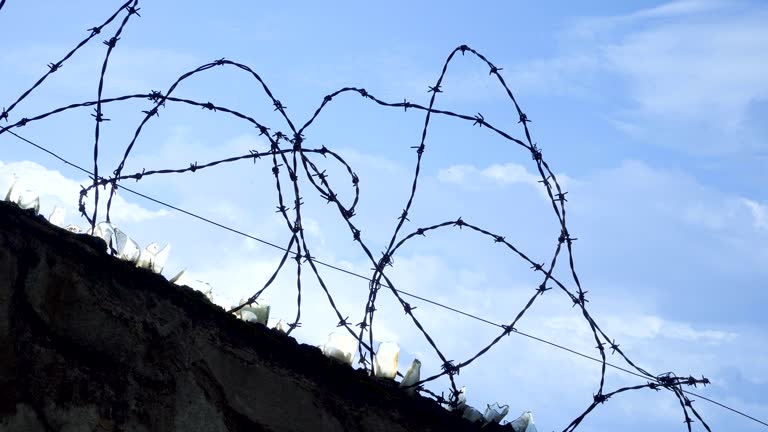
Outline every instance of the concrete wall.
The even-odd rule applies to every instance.
[[[2,201],[0,205],[0,431],[207,431],[464,431],[481,429],[425,398],[407,396],[392,383],[381,381],[326,358],[318,350],[263,326],[240,321],[207,301],[201,293],[169,284],[163,277],[105,255],[103,242],[88,236],[71,234]],[[512,430],[494,424],[482,430]]]

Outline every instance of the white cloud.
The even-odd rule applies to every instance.
[[[692,23],[677,22],[671,25],[661,25],[625,36],[621,40],[608,43],[601,48],[607,66],[628,77],[631,92],[643,111],[657,115],[676,116],[717,122],[722,126],[736,126],[743,118],[750,103],[757,100],[768,98],[768,76],[764,72],[768,67],[768,29],[763,25],[767,15],[758,13],[754,16],[715,19]]]
[[[689,324],[685,323],[666,320],[658,316],[648,315],[629,312],[620,316],[601,316],[599,320],[603,328],[610,329],[611,334],[620,339],[632,338],[637,339],[651,339],[664,338],[688,342],[722,343],[734,339],[737,335],[731,332],[710,329],[698,330]]]
[[[552,56],[530,60],[508,71],[521,89],[561,95],[578,92],[581,100],[595,100],[595,93],[609,99],[613,107],[607,115],[616,128],[636,138],[643,136],[660,142],[666,132],[683,129],[684,125],[706,131],[708,138],[697,140],[695,145],[678,139],[672,145],[686,147],[697,153],[710,153],[762,145],[746,142],[734,133],[742,132],[750,118],[753,104],[768,100],[768,28],[764,24],[768,18],[768,11],[763,4],[697,0],[671,2],[623,15],[581,18],[560,33],[561,51]]]
[[[386,175],[401,174],[404,172],[403,168],[396,162],[384,155],[380,154],[367,154],[350,147],[333,149],[334,151],[342,157],[350,166],[358,168],[362,166],[367,170],[375,170],[368,175],[379,173]]]
[[[269,147],[265,139],[252,134],[241,134],[232,138],[223,146],[228,150],[236,151],[245,154],[252,150],[263,152],[269,149]]]
[[[569,228],[577,238],[586,238],[592,260],[602,259],[613,262],[621,256],[628,260],[636,260],[643,265],[633,268],[620,267],[625,271],[645,273],[644,278],[674,270],[668,263],[682,259],[695,266],[704,266],[716,272],[734,271],[738,266],[745,265],[752,273],[765,266],[768,250],[765,246],[765,236],[768,231],[768,208],[766,204],[747,196],[725,193],[679,170],[660,169],[638,160],[625,160],[617,166],[583,178],[574,179],[560,173],[557,178],[568,195]],[[437,177],[444,183],[460,184],[465,192],[470,192],[469,202],[498,203],[493,210],[510,216],[509,203],[532,198],[526,192],[532,185],[542,198],[547,198],[543,187],[535,175],[516,164],[495,164],[488,167],[465,165],[454,166],[440,171]],[[515,234],[519,243],[521,234],[536,232],[546,226],[539,223],[545,213],[526,214],[525,218],[515,219],[516,224],[529,227],[528,232]],[[613,253],[608,253],[595,242],[607,241],[619,237],[632,243],[612,246]],[[663,248],[665,259],[660,256],[660,248],[672,238],[685,243],[687,248]],[[522,244],[525,252],[551,253],[527,241]],[[490,231],[509,234],[509,223]],[[476,220],[479,216],[465,213],[466,220]],[[500,201],[496,198],[501,192],[508,198]],[[692,276],[690,283],[703,283]],[[513,189],[511,185],[524,185]]]
[[[726,230],[735,225],[746,222],[746,226],[758,230],[768,228],[768,223],[766,213],[766,207],[755,201],[746,198],[721,196],[712,201],[704,199],[696,200],[690,200],[687,206],[681,214],[688,222],[713,230]]]
[[[581,38],[599,36],[599,33],[625,29],[630,26],[649,22],[658,23],[675,19],[688,18],[705,15],[709,12],[721,11],[729,6],[729,2],[718,0],[675,0],[652,7],[621,15],[583,17],[577,20],[573,27],[568,30],[571,35]]]
[[[439,170],[437,177],[440,181],[447,183],[452,183],[461,184],[465,182],[469,176],[477,173],[477,169],[471,165],[454,165],[447,168]]]
[[[537,182],[541,180],[540,176],[529,173],[525,167],[521,165],[513,163],[509,163],[502,165],[494,164],[482,170],[481,174],[484,176],[495,180],[502,185],[509,184],[515,184],[519,183],[537,186]]]
[[[513,163],[508,163],[503,165],[498,164],[494,164],[483,169],[480,169],[470,164],[455,165],[439,170],[437,176],[438,180],[447,183],[451,183],[467,185],[490,180],[494,184],[500,185],[517,184],[526,184],[535,186],[539,177],[529,172],[524,166]]]
[[[637,19],[644,18],[666,18],[693,14],[710,11],[720,8],[725,4],[721,1],[703,0],[679,0],[657,6],[652,8],[639,11],[628,16],[631,18]]]
[[[467,164],[448,166],[450,167],[438,170],[437,178],[440,182],[458,184],[470,189],[483,188],[490,186],[499,186],[504,187],[514,185],[521,185],[530,187],[536,190],[543,198],[548,199],[546,189],[538,172],[531,172],[525,166],[511,162],[503,164],[495,164],[482,168]],[[565,174],[557,174],[557,181],[564,190],[574,184],[574,180]]]
[[[47,169],[39,164],[29,161],[6,163],[0,162],[0,190],[6,191],[13,180],[14,174],[18,179],[17,187],[36,191],[41,196],[41,213],[46,217],[55,205],[65,208],[67,212],[66,224],[74,223],[85,226],[86,222],[81,218],[77,209],[81,185],[91,184],[88,180],[76,181],[63,176],[59,171]],[[131,202],[125,200],[122,195],[115,195],[110,215],[116,223],[134,223],[143,222],[167,215],[167,211],[163,209],[153,211]],[[105,215],[107,193],[101,188],[101,196],[99,214]],[[87,210],[92,213],[92,201],[95,192],[91,191],[86,203],[91,205]]]
[[[530,92],[534,91],[544,93],[555,92],[559,94],[573,94],[586,95],[589,90],[586,83],[581,79],[591,75],[601,66],[600,57],[591,52],[578,52],[574,50],[556,57],[531,60],[523,63],[517,62],[507,70],[504,71],[509,82],[515,83],[515,87],[519,91]]]
[[[151,89],[159,87],[163,88],[187,71],[200,65],[200,60],[195,56],[161,48],[137,48],[129,46],[122,46],[111,54],[107,72],[105,88],[107,93],[126,94],[137,92],[147,92]],[[83,49],[65,63],[59,71],[46,83],[46,87],[68,91],[74,90],[81,94],[83,90],[93,91],[97,82],[106,51],[106,47],[100,44],[93,44]],[[0,59],[10,74],[16,72],[20,76],[38,76],[46,72],[46,64],[53,59],[59,59],[72,48],[70,45],[47,44],[28,44],[4,51]]]
[[[727,194],[709,186],[701,184],[696,178],[678,170],[668,170],[655,168],[642,161],[634,160],[625,160],[618,166],[598,173],[575,184],[578,188],[574,193],[580,193],[580,199],[573,202],[573,207],[580,209],[606,207],[598,205],[611,197],[621,194],[634,198],[624,205],[642,211],[643,217],[656,216],[711,230],[738,232],[745,228],[749,231],[760,228],[765,221],[765,206],[753,200],[740,196]],[[602,210],[610,213],[613,208],[607,207]]]
[[[606,120],[614,126],[618,130],[629,136],[637,138],[644,132],[644,128],[636,123],[625,121],[620,120],[612,118],[606,118]]]
[[[325,239],[324,239],[320,225],[317,220],[310,217],[302,217],[302,226],[304,230],[307,234],[316,238],[320,240],[321,245],[325,243]]]
[[[755,228],[760,229],[768,229],[768,206],[759,203],[748,199],[742,198],[741,203],[750,209],[753,219],[753,224]]]

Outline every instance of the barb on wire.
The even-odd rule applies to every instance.
[[[96,107],[94,116],[95,120],[95,139],[93,149],[93,185],[97,183],[99,178],[98,163],[100,133],[101,123],[110,119],[104,118],[102,111],[102,101],[101,103],[106,72],[109,60],[113,50],[131,16],[139,14],[137,8],[138,0],[134,0],[131,5],[126,8],[127,12],[120,25],[112,38],[103,43],[108,47],[103,62],[99,78]],[[89,218],[87,214],[82,215],[90,222],[92,233],[97,222],[99,195],[99,189],[94,189],[94,203],[92,216]],[[109,216],[107,213],[107,221],[109,222]]]
[[[255,301],[270,288],[291,257],[295,263],[296,291],[296,316],[289,326],[288,334],[301,327],[303,278],[310,271],[325,294],[338,319],[338,324],[358,341],[358,351],[363,368],[373,375],[375,315],[382,289],[396,299],[404,313],[428,343],[437,358],[436,372],[412,385],[442,404],[450,405],[459,391],[456,382],[460,372],[512,334],[538,298],[555,287],[569,297],[589,326],[598,351],[601,368],[600,380],[587,408],[565,428],[564,432],[572,431],[599,405],[624,392],[644,389],[667,390],[678,400],[688,431],[695,420],[710,428],[694,408],[683,387],[710,383],[705,378],[679,377],[671,373],[654,375],[635,364],[615,340],[603,331],[587,308],[589,300],[576,271],[573,243],[577,240],[568,229],[566,207],[568,191],[563,190],[555,174],[546,161],[539,145],[532,140],[529,125],[532,121],[523,111],[503,77],[502,70],[477,51],[465,45],[458,46],[448,55],[434,84],[424,87],[430,101],[425,105],[409,102],[391,102],[380,99],[363,88],[345,87],[326,95],[308,120],[297,128],[288,112],[288,107],[279,100],[258,73],[244,64],[223,58],[204,64],[181,75],[165,90],[107,98],[103,94],[110,57],[131,17],[139,15],[138,0],[129,0],[99,26],[89,29],[90,35],[57,62],[48,64],[48,71],[0,113],[7,125],[0,128],[0,135],[60,113],[86,107],[95,107],[92,115],[95,120],[92,182],[81,191],[78,207],[93,229],[98,219],[99,187],[110,187],[105,216],[108,222],[113,199],[122,183],[128,180],[140,181],[150,176],[195,173],[215,166],[243,161],[265,161],[274,177],[277,210],[285,224],[288,238],[286,247],[276,246],[284,251],[282,258],[263,286],[230,312],[234,312]],[[423,160],[427,153],[430,125],[435,116],[453,119],[485,133],[498,135],[517,149],[523,148],[529,153],[544,186],[558,227],[553,253],[547,261],[530,257],[511,241],[509,233],[493,233],[461,217],[406,231],[419,188]],[[485,321],[499,327],[499,334],[471,357],[462,361],[450,359],[439,347],[404,296],[414,296],[397,288],[388,273],[394,269],[396,255],[410,242],[444,230],[457,228],[468,235],[478,235],[504,248],[511,258],[521,260],[542,277],[521,310],[509,312],[506,325]],[[337,153],[325,147],[306,147],[310,128],[337,97],[353,94],[384,108],[395,108],[424,116],[420,137],[414,146],[415,162],[407,200],[393,218],[394,227],[383,249],[374,248],[367,243],[362,228],[353,221],[360,198],[360,179],[351,166]],[[194,106],[216,115],[227,115],[247,122],[269,141],[269,149],[216,160],[189,163],[181,168],[147,169],[131,174],[122,173],[127,161],[138,143],[145,126],[171,104]],[[318,266],[325,265],[312,256],[310,243],[306,237],[302,217],[305,213],[302,193],[315,193],[334,208],[371,266],[367,296],[361,320],[354,325],[339,308]],[[35,116],[23,117],[8,125],[11,112],[82,47],[88,43],[122,13],[123,18],[113,35],[103,42],[107,47],[101,67],[96,100],[70,104]],[[438,96],[446,92],[443,82],[457,53],[470,56],[479,61],[499,84],[516,110],[516,124],[523,130],[521,139],[493,124],[483,113],[467,114],[435,108]],[[254,80],[287,128],[270,127],[241,112],[208,101],[204,102],[178,97],[174,94],[186,80],[217,67],[237,68]],[[103,107],[130,100],[146,100],[150,102],[125,149],[122,158],[110,176],[101,176],[99,163],[101,124],[107,121]],[[606,347],[621,358],[635,374],[646,379],[646,384],[606,391]],[[342,203],[335,181],[323,168],[326,163],[338,164],[349,176],[354,194],[352,202]],[[424,388],[425,384],[441,377],[448,377],[450,400]],[[557,265],[567,261],[569,281],[553,276]],[[94,190],[93,212],[88,215],[86,198]],[[1,9],[6,0],[0,0]]]
[[[122,10],[127,9],[134,0],[129,0],[118,8],[105,22],[98,26],[88,29],[91,34],[80,42],[60,60],[49,65],[49,70],[28,89],[19,96],[14,102],[10,104],[8,108],[4,108],[0,114],[0,119],[7,119],[11,111],[23,100],[36,89],[52,74],[61,68],[61,66],[81,48],[93,39],[96,35],[100,34],[101,30],[108,25],[119,15]]]

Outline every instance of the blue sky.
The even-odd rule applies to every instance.
[[[343,86],[359,86],[382,99],[426,104],[446,56],[463,43],[487,56],[498,67],[529,118],[532,135],[568,193],[569,230],[575,238],[575,261],[594,318],[633,360],[651,372],[705,375],[714,383],[699,393],[768,420],[768,321],[763,309],[768,299],[768,131],[763,120],[768,110],[768,9],[762,1],[682,1],[672,2],[545,2],[470,6],[465,2],[365,4],[348,2],[257,6],[249,2],[140,4],[141,17],[130,21],[109,62],[105,97],[167,89],[183,72],[222,57],[249,65],[260,74],[297,124],[305,122],[327,94]],[[537,261],[549,260],[560,231],[527,151],[469,123],[436,116],[429,131],[419,189],[406,231],[460,217],[509,239]],[[355,95],[337,97],[306,132],[306,147],[328,146],[343,155],[361,178],[361,200],[356,219],[373,251],[383,250],[408,197],[424,113],[379,107]],[[399,287],[501,323],[511,320],[540,283],[523,262],[465,231],[449,230],[410,244],[397,255],[389,274]],[[480,408],[495,401],[510,405],[511,419],[524,410],[533,411],[540,430],[561,430],[589,404],[598,384],[600,365],[512,335],[458,376],[458,384],[468,386],[468,403]],[[280,256],[279,252],[122,192],[113,212],[113,220],[142,244],[154,241],[173,244],[166,277],[184,268],[212,284],[219,297],[235,300],[251,294],[268,276]],[[36,5],[10,0],[0,12],[0,106],[7,106],[118,6],[117,2],[77,1]],[[269,241],[285,244],[290,236],[273,208],[277,205],[269,161],[246,161],[188,175],[150,177],[128,186]],[[178,167],[269,148],[251,125],[221,114],[170,104],[145,128],[124,171]],[[15,172],[24,184],[43,193],[43,214],[55,205],[68,206],[67,223],[85,224],[76,213],[77,192],[85,176],[5,133],[0,136],[0,186],[6,186]],[[522,139],[514,108],[484,65],[467,54],[451,63],[435,107],[471,115],[479,113],[496,126]],[[105,40],[116,30],[115,22],[10,113],[11,123],[74,102],[95,100]],[[183,83],[175,95],[240,110],[275,130],[289,131],[253,78],[233,68],[217,68]],[[677,402],[670,394],[641,391],[613,398],[587,418],[579,430],[685,430]],[[303,219],[314,257],[368,275],[370,266],[336,213],[305,183]],[[535,302],[518,329],[597,356],[589,330],[563,293],[551,291]],[[77,163],[92,167],[93,121],[90,110],[81,108],[14,130]],[[415,301],[417,315],[450,359],[466,360],[498,333],[494,328]],[[383,297],[378,306],[376,335],[402,344],[401,370],[417,355],[428,372],[439,371],[440,362],[391,298]],[[113,171],[150,101],[132,101],[103,108],[110,121],[102,124],[101,172]],[[300,340],[317,345],[337,323],[316,283],[306,277],[302,327],[294,334]],[[345,315],[362,317],[367,283],[326,269],[323,274]],[[274,316],[290,320],[295,314],[294,269],[288,266],[268,293]],[[766,430],[760,426],[701,400],[694,404],[714,430]],[[329,161],[317,160],[346,201],[352,197],[348,177]],[[642,383],[640,379],[609,370],[607,389]],[[555,275],[570,281],[561,262]],[[432,389],[447,390],[447,382],[438,380]]]

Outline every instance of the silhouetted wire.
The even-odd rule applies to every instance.
[[[256,241],[276,249],[295,255],[296,253],[290,250],[290,246],[286,248],[230,227],[207,218],[123,186],[121,188],[135,195],[195,218],[217,227]],[[396,289],[399,293],[493,326],[505,329],[506,326],[478,316],[400,289]],[[515,329],[511,332],[542,343],[595,362],[602,363],[602,360],[536,336]],[[93,177],[90,171],[64,158],[42,146],[10,130],[6,131],[19,139],[52,156],[61,162]],[[714,404],[762,425],[768,426],[768,422],[763,421],[741,411],[709,398],[687,390],[681,390],[682,392]],[[312,257],[310,261],[357,278],[372,282],[371,278],[324,262]],[[607,366],[640,378],[647,379],[649,377],[606,361]],[[628,388],[629,389],[647,387],[647,384]]]
[[[458,50],[463,53],[468,50],[486,62],[491,68],[491,73],[496,72],[500,81],[514,102],[520,117],[520,123],[524,124],[529,144],[524,143],[489,125],[480,114],[474,117],[465,116],[453,113],[445,112],[445,114],[471,121],[475,124],[484,125],[509,139],[530,150],[533,158],[537,163],[538,169],[542,177],[542,181],[546,188],[556,214],[561,223],[562,231],[555,253],[550,264],[549,270],[544,271],[543,266],[530,260],[502,237],[466,223],[460,218],[455,221],[451,221],[428,229],[433,229],[438,227],[452,225],[461,228],[465,226],[491,237],[497,242],[502,242],[531,264],[534,270],[544,272],[546,277],[537,291],[531,298],[512,323],[503,327],[504,331],[487,346],[470,359],[457,365],[451,360],[447,360],[430,336],[412,312],[413,308],[400,297],[392,282],[384,272],[384,267],[390,264],[394,251],[391,245],[382,255],[382,259],[376,261],[368,248],[362,241],[359,229],[355,227],[349,219],[354,215],[353,209],[346,209],[341,204],[322,173],[318,171],[313,163],[307,160],[301,147],[302,129],[294,134],[294,139],[290,140],[279,131],[274,134],[274,139],[266,133],[267,128],[251,120],[270,141],[272,145],[273,172],[276,178],[276,184],[280,205],[279,210],[283,215],[289,228],[292,232],[291,245],[296,239],[296,231],[302,232],[299,208],[302,203],[298,193],[298,186],[296,172],[297,166],[294,153],[293,171],[288,167],[289,163],[279,147],[279,141],[283,139],[291,142],[296,150],[302,153],[302,163],[309,180],[317,189],[317,184],[313,181],[313,176],[318,176],[326,190],[318,189],[323,197],[337,205],[341,215],[346,220],[354,238],[374,265],[374,280],[370,283],[369,300],[364,318],[358,325],[362,331],[358,336],[351,330],[345,318],[341,318],[341,314],[335,306],[320,275],[313,266],[314,273],[322,287],[326,292],[331,303],[340,319],[339,326],[343,326],[358,340],[360,353],[360,361],[365,367],[366,363],[365,354],[362,349],[365,344],[373,358],[374,353],[368,344],[362,342],[362,332],[369,327],[369,337],[372,345],[372,328],[370,324],[375,310],[374,303],[376,299],[375,294],[382,285],[379,279],[384,278],[391,291],[403,307],[405,312],[411,319],[442,361],[443,372],[421,380],[415,386],[434,380],[443,375],[448,375],[451,386],[451,405],[455,404],[458,398],[458,391],[453,376],[459,373],[461,367],[466,366],[488,351],[504,337],[510,334],[514,329],[514,325],[530,307],[535,299],[546,291],[546,281],[551,280],[559,285],[557,286],[572,298],[574,305],[578,305],[591,328],[602,358],[600,384],[595,400],[602,399],[605,376],[606,361],[603,343],[598,339],[598,332],[611,344],[611,349],[620,354],[626,362],[652,379],[653,376],[633,363],[603,331],[599,328],[585,308],[586,300],[577,279],[573,265],[572,252],[570,246],[573,239],[568,234],[565,224],[564,194],[560,188],[554,174],[541,157],[541,152],[534,144],[530,144],[530,138],[526,123],[530,121],[520,110],[509,89],[498,74],[498,70],[483,57],[466,46],[461,46],[453,51],[444,65],[442,74],[435,87],[431,87],[430,91],[435,93],[439,92],[439,84],[447,69],[448,62]],[[168,94],[164,95],[158,92],[152,92],[149,98],[156,103],[155,107],[145,112],[146,116],[134,133],[133,139],[126,150],[124,157],[110,182],[112,187],[107,205],[107,220],[109,220],[109,211],[114,193],[117,187],[117,181],[121,179],[120,172],[125,161],[146,122],[151,118],[158,115],[157,110],[170,98]],[[284,110],[284,106],[275,98],[258,75],[245,65],[223,59],[202,66],[181,76],[169,89],[169,93],[183,80],[195,74],[217,66],[232,65],[248,72],[259,81],[276,108],[287,119],[291,129],[295,130]],[[568,242],[569,260],[573,276],[578,288],[578,297],[569,291],[567,287],[551,276],[562,244]],[[288,219],[279,180],[279,167],[284,165],[287,167],[294,186],[296,219],[293,225]],[[392,104],[383,102],[373,97],[363,89],[346,88],[334,93],[334,95],[347,91],[355,91],[364,97],[372,99],[381,105],[390,106],[401,106],[406,109],[414,104],[405,103],[401,104]],[[422,144],[418,148],[417,153],[420,158],[424,148],[423,142],[428,124],[429,115],[433,112],[434,93],[429,108],[424,109],[427,113],[427,119],[422,135]],[[83,200],[90,189],[97,187],[95,183],[82,191],[79,199],[81,214],[88,218]],[[594,402],[581,416],[576,418],[569,427],[574,429],[595,406]],[[301,295],[301,289],[299,284],[297,301],[299,305],[296,321],[290,325],[292,331],[299,324]],[[687,400],[685,405],[676,391],[675,393],[680,400],[687,422],[689,418],[686,407],[688,407],[700,418]],[[322,108],[331,100],[332,96],[330,95],[325,98],[313,117],[304,127],[310,124],[315,119]],[[198,168],[196,161],[186,170],[172,170],[172,172],[195,172]],[[297,266],[301,265],[301,245],[296,243],[297,250],[296,255]],[[403,242],[412,238],[417,234],[424,234],[422,229],[408,236],[398,243],[397,247],[401,246]],[[26,125],[30,119],[23,118],[12,127]],[[208,103],[200,105],[213,111],[218,109],[212,104]],[[400,218],[400,226],[407,218],[407,207]],[[235,114],[242,119],[247,117],[232,110],[226,110],[231,114]],[[558,190],[556,199],[549,181],[550,180]],[[278,164],[276,157],[279,151],[284,164]],[[145,174],[138,173],[129,177],[138,179]],[[412,200],[416,184],[414,179],[411,198]],[[308,173],[307,166],[312,168],[314,174]],[[419,168],[418,162],[415,177],[418,178]],[[211,166],[222,161],[217,161],[205,165]],[[353,174],[353,182],[357,189],[356,178]],[[347,168],[351,171],[348,165],[336,156]],[[307,260],[311,256],[307,250],[306,256]],[[706,379],[702,378],[701,383],[708,383]],[[284,259],[278,267],[278,271],[283,265]],[[302,234],[302,244],[306,245]],[[702,421],[706,429],[708,425]],[[544,168],[548,173],[545,177]],[[299,267],[296,272],[300,272]],[[688,428],[690,432],[690,422]],[[260,292],[268,286],[269,283]]]
[[[464,44],[456,48],[447,57],[435,85],[429,87],[430,99],[428,108],[415,104],[385,102],[369,94],[364,88],[345,87],[326,96],[311,118],[297,130],[283,105],[256,72],[246,65],[223,58],[203,65],[180,76],[163,94],[154,90],[147,96],[154,104],[137,127],[112,178],[104,179],[98,175],[99,123],[103,121],[101,106],[109,101],[102,98],[101,90],[109,57],[128,19],[133,15],[138,15],[138,0],[128,0],[101,26],[90,29],[91,35],[82,41],[59,62],[49,64],[49,71],[0,114],[0,119],[8,120],[9,112],[80,48],[86,44],[123,10],[128,11],[114,37],[104,42],[108,47],[102,66],[98,97],[95,102],[68,106],[40,115],[37,119],[77,106],[96,105],[93,184],[81,190],[78,203],[81,215],[88,220],[85,199],[90,189],[96,189],[92,225],[96,222],[99,185],[111,187],[106,207],[106,221],[110,222],[110,208],[119,182],[128,178],[139,180],[147,175],[192,172],[219,164],[248,158],[271,157],[279,205],[278,209],[291,233],[290,241],[281,261],[265,285],[244,303],[229,312],[235,312],[258,297],[274,280],[290,254],[295,254],[297,278],[297,315],[288,333],[300,325],[302,289],[301,284],[302,259],[309,263],[317,280],[337,315],[339,322],[358,342],[359,362],[374,375],[373,322],[378,290],[387,287],[442,362],[442,372],[420,380],[414,387],[447,375],[451,386],[450,406],[455,407],[460,395],[454,379],[461,369],[486,353],[505,337],[516,331],[515,325],[529,309],[537,298],[552,288],[546,285],[550,281],[568,295],[589,325],[600,353],[601,372],[598,390],[588,408],[568,425],[564,431],[573,431],[594,408],[616,394],[643,388],[665,389],[674,393],[682,409],[687,427],[690,432],[692,420],[689,411],[710,431],[709,427],[682,391],[682,385],[710,384],[706,378],[680,378],[671,373],[654,376],[635,364],[598,325],[586,308],[587,300],[575,269],[572,242],[566,223],[566,195],[537,145],[532,140],[528,125],[531,120],[525,114],[496,66],[480,53]],[[529,151],[538,171],[561,229],[556,248],[548,266],[533,261],[501,236],[466,222],[460,218],[417,230],[398,241],[398,234],[406,221],[416,193],[430,120],[433,113],[458,118],[489,129]],[[467,228],[501,243],[530,264],[533,270],[545,274],[542,283],[510,324],[501,325],[502,332],[470,359],[457,364],[447,359],[413,312],[414,308],[401,297],[400,292],[385,273],[386,266],[391,266],[395,252],[405,243],[426,232],[447,227]],[[417,157],[410,195],[387,247],[378,260],[362,239],[360,229],[351,221],[359,195],[358,179],[349,165],[337,154],[327,149],[305,149],[302,145],[304,131],[336,95],[352,91],[385,107],[415,108],[426,112],[419,146],[415,146]],[[221,111],[249,121],[270,141],[270,151],[210,162],[200,165],[196,162],[183,169],[159,170],[122,176],[122,170],[144,127],[169,100],[200,106],[211,111]],[[369,286],[368,299],[358,335],[354,331],[338,309],[311,256],[302,225],[301,214],[302,199],[299,186],[299,167],[324,200],[334,203],[356,241],[373,266]],[[487,122],[481,113],[473,116],[435,109],[434,104],[451,61],[458,52],[463,55],[469,52],[488,66],[513,103],[525,134],[525,141],[515,138]],[[248,73],[256,80],[289,127],[292,138],[279,130],[270,136],[267,127],[239,112],[214,105],[176,98],[170,96],[183,81],[195,75],[219,66],[232,66]],[[355,188],[355,201],[349,209],[341,203],[327,178],[307,156],[312,153],[329,154],[346,167]],[[632,387],[625,387],[605,394],[606,345],[645,378],[658,382]],[[575,293],[552,275],[565,243],[571,277],[576,286]],[[293,187],[293,208],[287,207],[281,184],[281,166]],[[31,119],[23,118],[14,125],[0,129],[0,134],[11,128],[26,125]],[[291,145],[291,161],[287,157],[281,142]],[[367,361],[363,347],[371,355],[371,362]],[[369,345],[362,340],[367,330]],[[293,221],[288,216],[288,210],[293,210]],[[184,212],[206,221],[213,222],[188,212]],[[447,403],[441,396],[437,402]],[[234,232],[241,232],[213,223]]]
[[[278,164],[276,156],[279,151],[285,166],[288,167],[288,162],[279,146],[281,140],[291,141],[295,150],[302,152],[302,162],[306,172],[309,165],[315,174],[306,173],[311,183],[315,184],[312,176],[318,176],[326,190],[319,189],[324,198],[337,205],[342,216],[346,220],[355,240],[359,243],[365,253],[374,265],[376,279],[370,285],[370,293],[374,294],[381,287],[380,278],[384,278],[391,291],[402,305],[405,312],[411,319],[442,361],[443,372],[421,380],[416,385],[425,383],[447,374],[451,383],[451,404],[455,403],[458,396],[458,391],[452,376],[459,373],[461,367],[468,365],[486,352],[514,329],[514,325],[530,307],[538,295],[543,293],[549,288],[545,287],[547,281],[551,280],[570,296],[574,303],[580,307],[592,330],[598,344],[602,358],[600,386],[596,398],[601,397],[605,375],[605,356],[603,344],[598,338],[597,331],[601,333],[605,340],[611,342],[611,349],[620,354],[626,361],[640,372],[645,374],[652,378],[653,376],[635,365],[602,330],[598,327],[585,308],[584,292],[579,288],[578,298],[573,294],[561,283],[551,276],[561,246],[565,241],[570,245],[572,239],[567,235],[567,230],[563,228],[555,254],[548,270],[544,271],[543,266],[533,262],[502,237],[465,223],[460,217],[457,221],[451,221],[428,229],[432,229],[442,226],[452,225],[461,228],[465,226],[491,237],[497,242],[502,242],[531,264],[534,270],[544,272],[546,277],[537,292],[519,313],[512,324],[503,327],[504,331],[487,346],[470,359],[458,365],[454,364],[452,360],[447,360],[437,347],[434,341],[416,318],[412,312],[413,308],[400,297],[392,282],[382,269],[387,265],[391,265],[391,257],[394,252],[384,252],[381,260],[374,259],[370,251],[360,237],[360,231],[349,220],[354,214],[354,210],[344,208],[328,183],[312,162],[307,160],[301,147],[301,132],[296,132],[292,141],[279,131],[274,134],[274,139],[265,132],[267,128],[249,119],[253,123],[265,134],[272,144],[273,172],[277,181],[276,185],[280,204],[279,210],[283,215],[292,234],[292,245],[296,237],[296,230],[302,232],[299,209],[302,201],[298,195],[298,188],[296,172],[296,162],[292,163],[294,170],[288,169],[296,192],[295,197],[296,223],[292,224],[285,213],[287,209],[283,203],[282,193],[279,180],[279,167],[284,164]],[[561,208],[565,201],[564,197],[565,193],[561,192],[552,172],[541,157],[541,152],[533,145],[527,145],[513,138],[509,139],[531,150],[533,158],[537,163],[542,177],[542,181],[545,185],[559,219],[564,227],[564,219],[555,203],[559,202]],[[112,185],[112,191],[107,206],[107,219],[109,219],[109,208],[117,186],[117,181],[124,178],[131,178],[140,179],[145,173],[138,173],[132,176],[119,177],[119,171],[136,140],[143,126],[149,119],[157,114],[157,110],[169,97],[166,93],[165,97],[158,92],[152,92],[149,98],[157,103],[154,108],[145,112],[146,116],[135,132],[133,138],[119,167],[115,172],[116,176],[109,180]],[[178,83],[189,76],[216,66],[232,65],[249,72],[256,77],[272,100],[274,105],[285,115],[283,106],[274,97],[260,78],[249,67],[222,59],[205,65],[183,75],[176,82],[169,91],[175,88]],[[340,319],[339,326],[343,326],[358,340],[360,349],[361,363],[366,364],[365,354],[362,349],[365,344],[362,341],[362,333],[356,336],[350,328],[345,318],[341,318],[341,313],[333,306]],[[484,125],[506,137],[508,135],[490,126],[479,113],[475,118],[446,112],[447,115],[473,121],[477,124]],[[355,91],[364,97],[376,100],[380,105],[391,106],[402,106],[406,108],[413,105],[406,102],[402,104],[390,104],[381,102],[370,95],[363,89],[345,88],[334,94],[344,91]],[[81,191],[80,200],[80,212],[87,218],[83,200],[89,189],[97,187],[95,184]],[[189,168],[182,170],[170,170],[170,172],[194,172],[200,168],[195,161]],[[373,303],[375,296],[369,295],[369,304],[366,308],[366,314],[372,314],[375,310]],[[328,295],[332,307],[334,304],[319,274],[313,266],[317,279]],[[548,179],[552,180],[558,191],[556,200],[553,195]],[[401,246],[405,240],[412,238],[417,234],[424,234],[422,230],[408,236],[398,243],[397,247]],[[297,266],[301,263],[300,258],[301,252],[300,245],[296,243],[297,250],[296,254]],[[13,127],[26,125],[30,120],[22,117]],[[590,406],[577,420],[574,424],[574,428],[594,406]],[[221,110],[245,119],[248,117],[231,110]],[[365,318],[358,325],[363,331],[369,325]],[[200,104],[205,108],[216,111],[217,107],[212,104]],[[301,311],[297,311],[297,321],[291,324],[291,330],[297,326]],[[520,123],[530,121],[520,112]],[[336,155],[335,157],[343,163],[351,173],[351,170],[348,165]],[[328,95],[323,101],[321,108],[331,99]],[[407,219],[407,211],[404,211],[400,221]],[[470,50],[465,45],[453,51],[462,50]],[[546,168],[549,175],[544,177],[542,166]],[[426,109],[427,114],[432,114],[433,110],[431,106]],[[215,161],[204,166],[212,166],[222,161]],[[297,286],[299,295],[297,301],[300,307],[300,287]],[[353,183],[357,189],[356,178],[353,173]],[[423,146],[419,146],[418,154],[423,153]],[[316,117],[320,110],[319,108],[308,124]],[[687,411],[684,404],[684,412],[688,421]],[[373,357],[373,352],[367,345],[366,347]],[[573,261],[572,256],[569,263],[573,268]],[[311,257],[308,250],[305,258]],[[278,271],[282,266],[285,261],[281,261]],[[707,383],[706,379],[702,378],[701,383]],[[447,61],[443,68],[443,73],[445,73]],[[37,116],[41,118],[48,114]],[[0,133],[8,129],[4,128]],[[306,246],[306,241],[302,241]]]
[[[93,155],[93,180],[95,185],[99,176],[99,168],[98,163],[99,147],[101,123],[110,120],[103,117],[102,106],[102,97],[106,72],[110,57],[124,29],[130,18],[134,15],[139,16],[137,6],[139,0],[134,0],[123,20],[112,38],[103,42],[107,47],[107,51],[104,58],[99,78],[97,94],[97,102],[95,110],[95,114],[92,114],[95,120]],[[99,196],[99,192],[98,188],[94,188],[94,209],[90,219],[91,225],[91,230],[93,231],[97,222]],[[86,213],[86,219],[89,219]],[[109,215],[106,220],[109,221]]]

